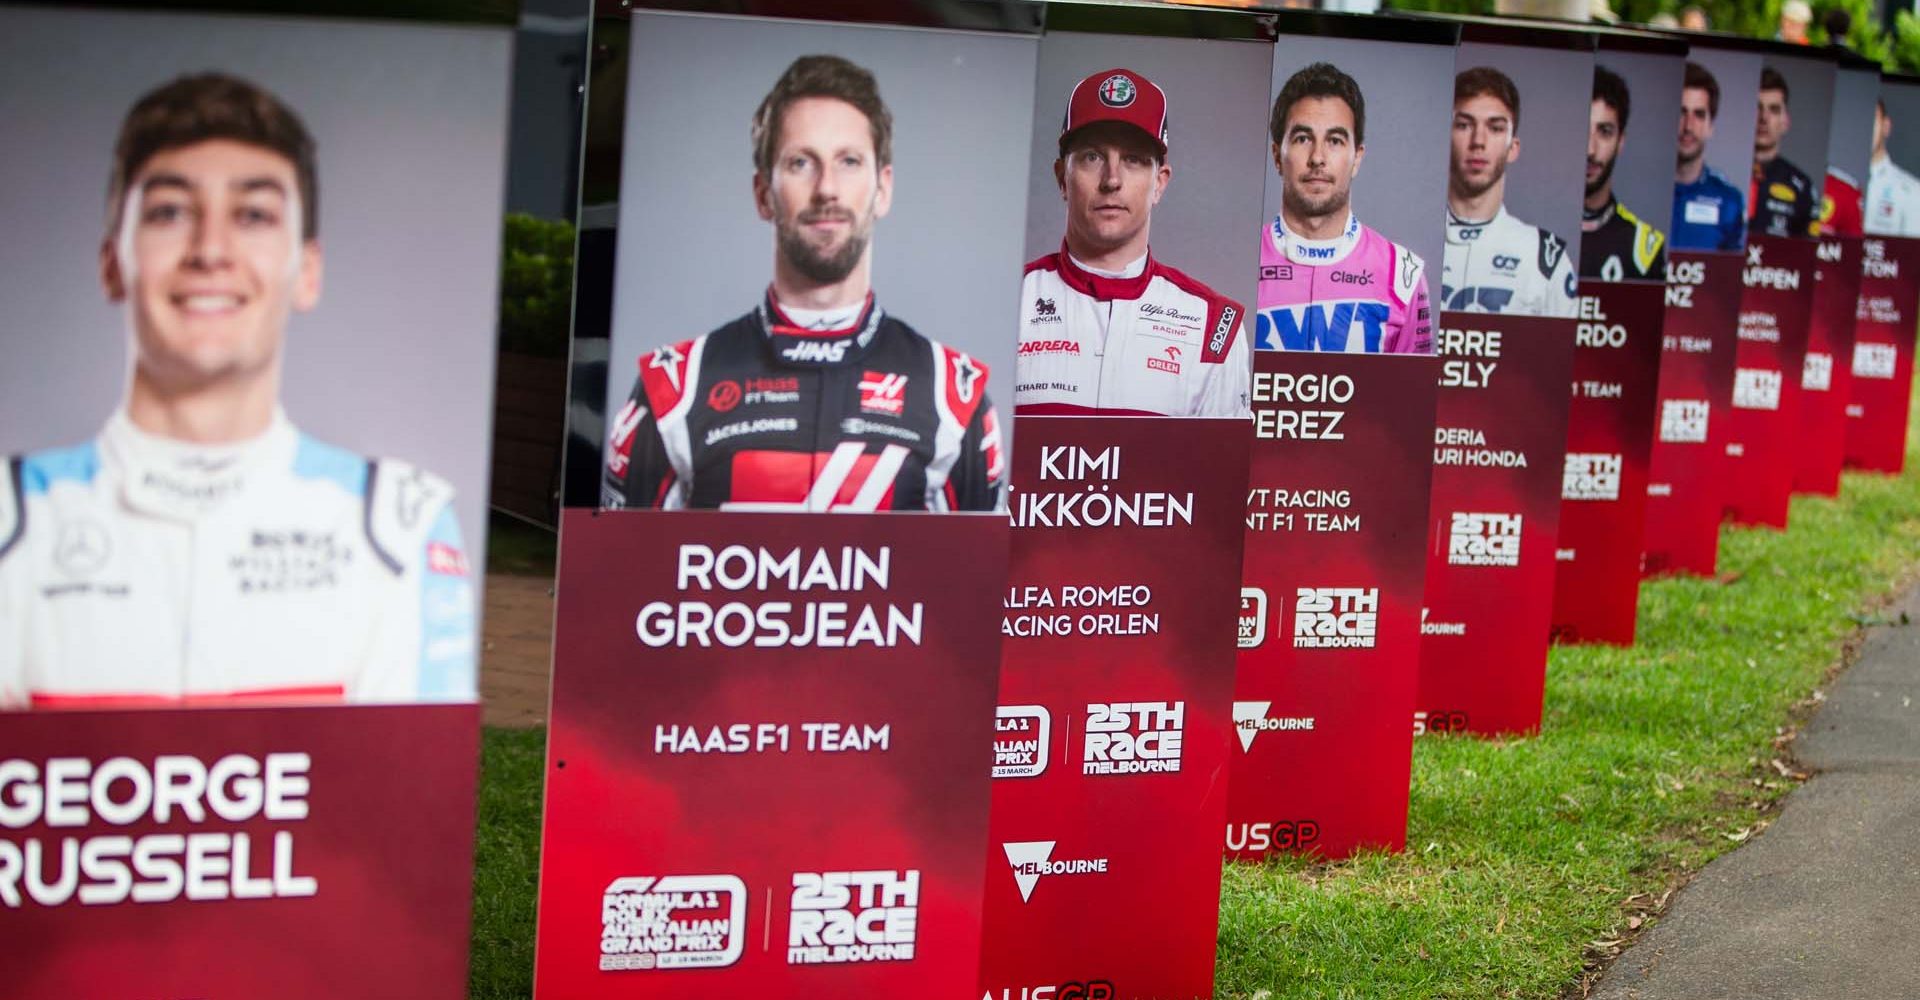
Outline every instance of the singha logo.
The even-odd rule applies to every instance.
[[[1041,298],[1037,298],[1035,306],[1036,315],[1044,317],[1050,317],[1055,316],[1057,312],[1055,304],[1052,300]]]

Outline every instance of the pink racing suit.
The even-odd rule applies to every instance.
[[[1432,324],[1424,265],[1418,256],[1362,225],[1352,213],[1341,235],[1331,240],[1310,240],[1290,233],[1277,214],[1262,236],[1255,347],[1260,350],[1300,350],[1345,353],[1432,353]]]

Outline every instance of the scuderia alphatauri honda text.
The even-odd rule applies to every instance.
[[[998,418],[986,392],[988,369],[969,356],[923,336],[879,309],[870,295],[849,323],[830,329],[808,329],[788,318],[769,293],[754,311],[698,338],[664,346],[640,356],[637,384],[612,424],[603,479],[604,506],[786,511],[993,510],[1005,508],[1004,452]]]

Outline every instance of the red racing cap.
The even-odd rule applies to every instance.
[[[1167,99],[1162,89],[1136,72],[1123,68],[1115,68],[1094,73],[1079,82],[1071,91],[1061,131],[1062,137],[1082,127],[1099,122],[1114,121],[1133,125],[1154,138],[1164,156],[1168,149]]]

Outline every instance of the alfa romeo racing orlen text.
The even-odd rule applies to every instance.
[[[747,897],[744,881],[733,875],[687,875],[662,877],[631,876],[614,879],[603,892],[599,968],[603,971],[715,968],[733,965],[743,954]]]
[[[923,602],[901,605],[842,600],[809,601],[771,600],[756,603],[685,600],[677,602],[651,601],[636,616],[636,634],[647,647],[782,646],[835,648],[867,645],[887,647],[921,644],[924,617]],[[828,591],[859,596],[884,593],[890,585],[891,549],[884,546],[872,551],[852,546],[789,549],[781,553],[737,544],[719,548],[690,542],[679,547],[676,589],[743,593]]]
[[[912,960],[915,952],[920,871],[879,870],[794,873],[789,917],[787,958],[788,964],[833,964]]]
[[[208,762],[194,755],[168,754],[144,760],[118,756],[96,762],[86,758],[0,759],[0,905],[16,910],[30,903],[49,908],[77,904],[197,902],[314,896],[319,888],[316,878],[296,872],[293,831],[275,830],[270,847],[257,850],[252,833],[220,827],[254,822],[292,823],[308,819],[311,758],[307,753],[275,752],[257,757],[235,753]],[[15,832],[35,828],[82,830],[78,835],[21,837]],[[134,837],[101,829],[154,824],[159,830]]]
[[[1180,770],[1184,724],[1184,701],[1088,703],[1083,742],[1083,775],[1114,775],[1176,772]]]

